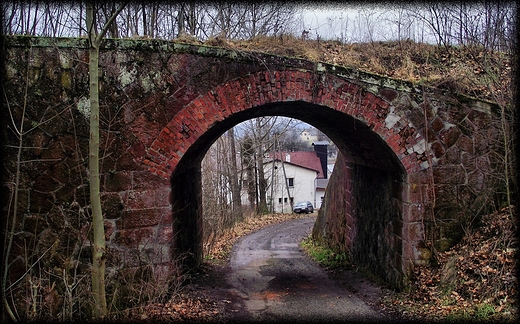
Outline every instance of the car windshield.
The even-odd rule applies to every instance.
[[[294,206],[301,207],[303,206],[304,207],[308,204],[304,202],[300,202],[298,203]]]

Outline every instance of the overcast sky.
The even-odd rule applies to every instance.
[[[309,31],[309,37],[315,40],[318,36],[324,39],[340,40],[346,42],[386,41],[397,39],[397,33],[398,7],[390,5],[383,6],[356,4],[353,5],[345,3],[326,6],[313,5],[312,3],[300,7],[301,11],[300,25],[300,29]],[[436,42],[435,38],[428,35],[426,28],[416,25],[409,29],[409,35],[400,35],[405,38],[409,37],[419,41],[430,42]]]

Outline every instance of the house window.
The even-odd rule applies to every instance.
[[[282,202],[282,198],[279,198],[278,201],[281,205]]]
[[[289,187],[294,187],[294,178],[287,178],[287,182]]]
[[[294,202],[294,197],[290,197],[290,201],[292,205]]]
[[[287,197],[284,198],[284,203],[287,203]]]

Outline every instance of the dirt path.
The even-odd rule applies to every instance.
[[[438,287],[430,283],[439,280],[440,273],[430,271],[416,272],[415,287],[413,293],[401,294],[373,283],[354,270],[338,270],[332,271],[312,270],[315,265],[298,248],[297,243],[310,232],[315,217],[303,219],[285,215],[266,215],[248,219],[220,238],[216,250],[224,253],[204,264],[188,280],[178,294],[165,304],[152,304],[124,312],[129,320],[138,319],[167,322],[241,323],[255,321],[271,322],[279,319],[284,321],[313,322],[322,319],[326,322],[340,318],[338,322],[353,319],[370,321],[401,322],[444,321],[448,319],[466,321],[471,319],[495,322],[517,322],[518,313],[513,284],[506,296],[508,304],[499,306],[498,310],[483,317],[482,313],[483,297],[476,294],[473,303],[459,299],[455,305],[453,296],[432,298],[431,291]],[[489,257],[488,248],[512,237],[515,228],[507,213],[500,216],[493,214],[488,216],[487,225],[468,238],[468,243],[454,252],[448,251],[441,255],[440,262],[455,255],[480,251],[474,258],[483,264],[496,263],[496,258]],[[458,260],[465,261],[460,269],[465,276],[471,275],[472,260]],[[463,290],[489,289],[478,280],[471,285],[464,284]],[[508,268],[506,275],[513,273],[515,263],[506,260]],[[495,255],[503,257],[503,253],[509,253],[511,261],[515,252],[512,248]],[[509,231],[497,237],[496,228]],[[508,243],[515,247],[515,241]],[[349,302],[339,300],[349,298]]]
[[[382,314],[366,303],[359,295],[376,301],[382,289],[371,285],[351,273],[347,273],[335,279],[330,278],[327,272],[312,261],[299,247],[299,242],[310,233],[316,217],[308,217],[270,226],[255,232],[240,239],[233,249],[231,254],[229,271],[227,275],[227,282],[230,286],[229,290],[236,296],[229,306],[239,316],[258,321],[295,320],[315,321],[320,320],[376,320],[386,318]]]

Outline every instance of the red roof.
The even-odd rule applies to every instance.
[[[318,171],[317,178],[324,178],[321,163],[315,151],[298,151],[294,152],[280,152],[270,153],[271,158],[275,157],[276,160],[282,160],[283,158],[284,163],[288,163],[299,166],[309,169],[313,170]],[[289,163],[286,159],[287,154],[291,155]]]

